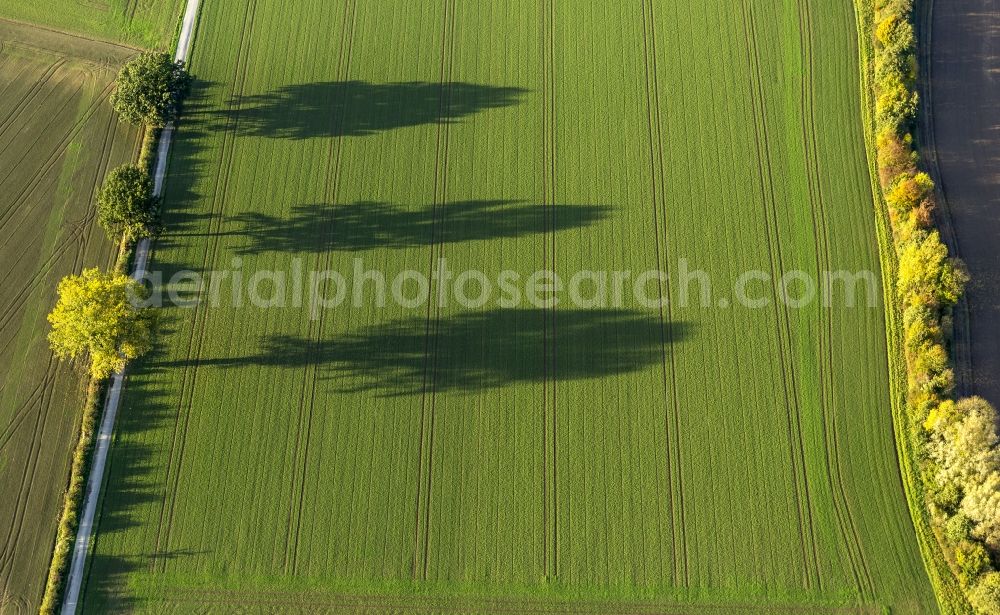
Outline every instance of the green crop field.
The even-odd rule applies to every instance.
[[[0,16],[10,19],[72,33],[76,35],[147,48],[168,49],[175,33],[180,15],[181,0],[46,0],[42,1],[18,0],[0,0]]]
[[[154,246],[153,264],[165,274],[229,270],[222,294],[247,286],[257,271],[378,269],[390,280],[403,271],[481,270],[489,279],[550,269],[567,279],[579,271],[669,271],[671,282],[646,285],[670,304],[654,309],[629,293],[610,305],[481,305],[347,302],[333,310],[291,302],[280,308],[203,299],[196,308],[169,308],[155,354],[135,364],[127,383],[84,594],[84,611],[189,612],[445,611],[464,612],[934,612],[935,606],[902,490],[892,432],[881,287],[871,306],[787,306],[766,283],[752,287],[770,306],[752,309],[731,300],[732,285],[749,269],[777,277],[794,271],[879,270],[872,197],[860,118],[857,34],[851,4],[829,0],[706,2],[699,0],[525,0],[519,3],[307,0],[292,3],[238,0],[204,3],[191,66],[197,80],[172,155],[165,199],[167,232]],[[710,306],[682,300],[700,286],[680,283],[685,268],[705,270],[714,285]]]
[[[93,195],[108,168],[135,157],[139,133],[118,123],[108,100],[115,71],[107,66],[116,57],[120,63],[132,50],[90,43],[0,21],[0,292],[0,540],[0,613],[36,613],[51,557],[61,499],[67,483],[72,448],[76,441],[84,397],[84,383],[74,368],[57,363],[47,348],[45,316],[54,302],[58,279],[86,266],[107,265],[114,251],[94,223]]]

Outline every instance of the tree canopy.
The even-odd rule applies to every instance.
[[[72,275],[63,279],[58,286],[58,299],[55,307],[48,317],[52,329],[48,337],[53,352],[61,359],[89,358],[89,372],[93,378],[103,379],[124,368],[127,362],[144,354],[151,348],[155,314],[150,308],[139,307],[133,300],[147,296],[145,288],[125,275],[103,272],[94,268],[84,270],[81,275]]]
[[[123,233],[127,239],[135,239],[155,234],[159,220],[157,203],[153,195],[153,185],[148,173],[140,167],[132,165],[124,165],[111,171],[106,179],[98,196],[97,205],[98,221],[113,240]]]
[[[1000,615],[1000,572],[990,572],[982,577],[972,592],[973,603],[977,606],[984,615]]]
[[[128,62],[121,70],[116,80],[116,89],[111,98],[113,106],[123,120],[134,125],[144,124],[151,127],[162,127],[175,119],[180,101],[189,83],[189,78],[182,62],[175,62],[168,54],[157,52],[144,52]]]

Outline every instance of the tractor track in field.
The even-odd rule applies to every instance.
[[[110,113],[107,130],[102,147],[104,154],[95,171],[94,181],[86,202],[91,203],[95,202],[101,186],[111,164],[113,152],[115,137],[119,124],[117,113]],[[82,239],[79,250],[81,262],[78,267],[74,267],[74,271],[79,271],[82,266],[82,261],[93,237],[93,232],[86,232],[92,230],[97,214],[95,207],[88,207],[84,216],[73,228],[73,233],[82,233]],[[132,159],[136,159],[142,144],[137,140],[135,144]],[[109,266],[116,256],[112,247],[112,251],[109,255]]]
[[[24,470],[23,480],[29,480],[33,484],[42,455],[41,442],[50,423],[49,418],[53,403],[53,388],[60,366],[51,353],[45,375],[19,413],[18,425],[29,415],[32,408],[37,411],[35,433]],[[81,220],[73,224],[68,238],[59,239],[55,253],[47,259],[43,268],[46,273],[51,270],[55,260],[63,255],[71,248],[76,249],[70,271],[78,272],[82,267],[91,235],[84,233],[91,228],[95,215],[93,208],[88,208]],[[19,538],[27,513],[27,505],[31,490],[30,485],[24,493],[23,504],[19,498],[20,513],[16,521],[17,528],[7,540],[10,550],[6,548],[0,556],[0,577],[9,574],[14,563]],[[94,168],[94,178],[91,190],[91,197],[111,160],[112,152],[109,144],[117,126],[116,117],[111,113],[107,122],[100,151],[101,156]],[[12,434],[17,432],[17,425],[10,432],[5,434],[0,449],[4,447]],[[38,441],[38,448],[33,444]],[[37,286],[36,282],[30,288]]]
[[[57,56],[54,60],[45,70],[20,97],[18,101],[0,121],[0,140],[11,127],[17,124],[21,114],[33,104],[41,92],[50,81],[68,61],[67,57]],[[26,63],[25,71],[29,70]]]
[[[549,30],[548,43],[548,98],[549,118],[548,127],[549,148],[548,152],[550,181],[548,206],[550,214],[546,236],[549,240],[550,258],[548,266],[553,271],[557,270],[556,228],[557,178],[556,77],[556,0],[548,0],[549,14],[548,26]],[[553,305],[549,311],[551,339],[549,348],[551,365],[551,444],[548,448],[551,459],[551,511],[550,574],[552,578],[559,578],[559,510],[558,487],[558,436],[557,432],[558,416],[557,393],[557,306],[553,301]]]
[[[135,54],[144,50],[143,48],[124,43],[113,42],[105,39],[97,38],[80,33],[67,31],[45,26],[37,23],[27,23],[12,19],[0,17],[0,22],[18,26],[24,26],[53,35],[64,37],[93,44],[105,51],[109,48],[131,54]],[[12,45],[24,48],[39,49],[30,44],[18,40],[12,42]],[[103,67],[102,63],[88,58],[78,58],[90,64]],[[59,50],[46,47],[40,48],[47,53],[54,54],[60,54]]]
[[[5,79],[3,84],[0,88],[0,96],[6,99],[11,98],[7,95],[10,88],[11,84],[15,83],[23,74],[29,70],[27,63],[21,62],[17,63],[18,72]],[[0,74],[3,74],[7,67],[16,61],[12,56],[14,54],[8,52],[8,41],[0,39]]]
[[[644,26],[645,84],[647,103],[647,116],[650,147],[650,166],[652,181],[655,256],[658,267],[663,265],[668,276],[668,283],[659,280],[662,379],[665,397],[672,399],[672,404],[665,399],[666,414],[664,424],[666,449],[665,454],[671,523],[672,575],[675,585],[688,586],[690,582],[685,527],[683,488],[680,443],[679,402],[677,397],[676,360],[673,351],[673,337],[669,323],[673,322],[672,293],[669,283],[670,271],[667,253],[666,170],[663,155],[663,143],[655,28],[655,8],[652,2],[642,0]],[[662,304],[665,297],[667,304],[666,314]],[[663,232],[662,243],[660,235],[661,225]]]
[[[5,330],[13,317],[17,315],[18,311],[51,271],[59,259],[72,247],[85,250],[88,245],[91,235],[87,233],[91,228],[96,215],[92,207],[81,221],[73,225],[65,237],[60,240],[58,245],[54,250],[21,287],[8,304],[0,307],[0,331]],[[7,276],[0,280],[0,284],[5,283]],[[78,270],[75,266],[74,271]]]
[[[32,612],[32,609],[25,598],[20,596],[9,596],[9,588],[5,587],[3,593],[0,593],[0,610],[7,615],[26,615]]]
[[[10,61],[6,54],[8,42],[5,40],[0,39],[0,70],[2,70]],[[0,90],[1,95],[5,90]]]
[[[20,428],[22,422],[30,415],[30,411],[33,405],[42,393],[43,389],[51,384],[44,376],[41,381],[32,390],[16,408],[13,412],[10,420],[0,434],[0,452],[11,442],[12,437]]]
[[[45,390],[50,389],[54,376],[54,372],[47,371],[39,382],[14,412],[11,419],[0,435],[0,450],[2,450],[10,443],[12,435],[17,432],[21,424],[30,413],[32,406],[40,397],[44,395]]]
[[[31,493],[31,489],[38,466],[44,433],[51,408],[52,390],[51,384],[57,367],[54,357],[50,356],[46,369],[34,427],[31,441],[22,472],[21,482],[17,492],[14,517],[8,530],[4,546],[0,553],[0,577],[9,578],[21,531],[25,521],[27,504]]]
[[[82,82],[77,84],[74,90],[66,94],[59,108],[53,111],[36,106],[32,106],[26,117],[21,117],[28,108],[27,104],[20,109],[5,127],[0,130],[0,139],[4,138],[10,127],[17,126],[22,126],[32,119],[38,112],[43,110],[48,112],[51,118],[59,118],[75,101],[75,97],[86,85]],[[22,150],[30,151],[47,136],[44,131],[38,131],[33,141]],[[5,182],[18,170],[15,164],[0,180],[0,184]],[[32,96],[36,97],[44,87],[50,83],[55,76],[55,72],[48,78]],[[68,74],[53,84],[52,89],[56,89],[72,76]],[[102,96],[95,100],[95,107],[104,101]],[[71,135],[75,125],[68,130]],[[109,86],[108,94],[111,88]],[[78,122],[81,124],[86,122]]]
[[[126,6],[124,11],[130,23],[134,20],[139,1],[140,0],[126,0]]]
[[[170,483],[171,473],[173,480],[170,488],[164,492],[155,540],[156,552],[160,552],[169,542],[175,510],[188,428],[193,407],[202,347],[205,339],[208,317],[202,301],[195,311],[191,335],[188,341],[187,355],[191,360],[191,366],[185,366],[181,381],[181,391],[187,391],[186,402],[184,393],[180,396],[171,444],[167,456],[167,471],[166,482]],[[232,160],[237,142],[239,119],[249,66],[253,28],[258,0],[250,0],[247,5],[238,46],[239,52],[235,69],[236,76],[227,101],[228,111],[220,160],[218,176],[222,178],[216,185],[212,201],[209,233],[212,239],[204,254],[201,270],[205,271],[209,265],[215,261],[221,239],[220,227],[225,207],[225,200],[232,174]],[[151,558],[150,567],[154,569],[159,562],[161,572],[165,569],[167,558]],[[176,465],[176,471],[170,472]]]
[[[78,252],[74,260],[73,272],[78,271],[80,266],[80,250],[85,250],[89,243],[90,236],[87,232],[91,227],[96,216],[94,208],[88,208],[83,217],[78,222],[72,223],[64,237],[59,239],[57,245],[41,264],[34,268],[34,273],[27,280],[23,281],[18,291],[5,306],[0,306],[0,331],[4,330],[33,292],[46,278],[61,257],[71,248],[77,248]],[[110,161],[111,152],[107,146],[108,134],[106,134],[105,141],[102,145],[102,159],[97,166],[97,176],[95,181],[99,183],[103,173]],[[0,277],[0,285],[5,284],[13,268]],[[113,120],[109,123],[109,131],[113,132],[116,124]],[[87,198],[92,199],[96,189],[96,185]]]
[[[450,122],[439,120],[436,139],[430,254],[428,277],[432,282],[425,323],[424,368],[421,398],[421,421],[417,479],[414,560],[411,570],[413,578],[427,580],[429,569],[430,531],[432,493],[437,364],[441,304],[440,297],[433,292],[434,267],[442,256],[444,247],[443,232],[444,219],[443,206],[446,200]],[[455,0],[448,0],[445,4],[441,44],[441,61],[439,71],[439,118],[443,118],[453,95],[451,77],[453,73],[455,30],[457,8]]]
[[[97,175],[94,181],[94,185],[88,195],[88,199],[92,200],[97,191],[104,173],[110,163],[112,153],[107,143],[112,137],[118,124],[114,115],[109,113],[108,127],[100,150],[101,158],[97,165]],[[69,227],[69,239],[73,239],[80,232],[87,229],[96,216],[95,208],[87,208],[82,219]],[[64,247],[59,245],[54,253],[50,255],[50,258],[62,253]],[[0,280],[1,285],[7,280],[7,273]],[[0,330],[4,323],[0,320]],[[39,275],[36,270],[35,276]]]
[[[72,247],[77,249],[72,270],[79,271],[82,259],[89,244],[90,235],[86,233],[91,227],[96,215],[93,208],[87,208],[85,215],[79,222],[73,224],[67,236],[58,241],[57,247],[36,270],[28,282],[21,287],[11,303],[0,310],[0,331],[5,330],[12,318],[18,314],[18,310],[46,278],[60,258]],[[42,379],[18,408],[14,412],[11,420],[0,434],[0,451],[5,448],[20,424],[28,414],[31,405],[44,390],[50,389],[54,378],[54,372],[46,372]],[[112,153],[108,143],[118,123],[112,113],[101,149],[102,157],[96,168],[95,181],[90,195],[91,199],[109,163]],[[10,338],[4,348],[14,340]]]
[[[62,257],[67,252],[72,248],[77,248],[71,271],[79,271],[91,236],[86,231],[90,230],[95,214],[93,208],[88,208],[84,218],[73,225],[66,236],[59,240],[55,249],[35,271],[31,278],[19,288],[12,301],[0,310],[0,331],[6,330],[13,318],[19,315],[24,304],[35,292]],[[0,452],[6,447],[24,419],[29,415],[32,405],[45,390],[51,388],[54,376],[47,372],[40,382],[14,412],[8,424],[0,434]],[[94,182],[98,182],[109,162],[111,154],[106,135],[101,151],[103,155],[102,162],[97,165],[97,176]],[[0,351],[4,353],[17,338],[12,335],[4,343]],[[112,116],[109,126],[109,132],[113,132],[116,124]]]
[[[23,111],[30,107],[44,87],[60,68],[67,63],[66,57],[58,57],[34,83],[14,106],[7,115],[0,120],[0,139],[2,139],[11,126],[17,124],[17,120]]]
[[[558,575],[558,507],[556,430],[557,426],[555,344],[555,306],[543,310],[542,368],[543,376],[542,424],[543,520],[542,534],[543,574],[548,580]],[[555,13],[554,0],[542,0],[541,5],[541,25],[540,32],[542,75],[542,148],[541,165],[543,220],[542,247],[542,271],[555,271],[556,263],[555,230],[556,175],[555,82]]]
[[[548,318],[543,314],[542,361],[542,396],[541,411],[542,513],[542,569],[544,578],[549,578],[549,536],[550,526],[549,513],[550,505],[549,500],[551,489],[549,483],[548,430],[547,395],[548,385]],[[547,0],[542,0],[539,4],[540,18],[539,41],[542,85],[541,92],[541,127],[542,137],[540,161],[540,176],[542,188],[542,205],[544,208],[548,197],[548,183],[546,165],[549,144],[547,135],[548,113],[547,98],[548,94],[547,61]],[[548,255],[546,238],[548,233],[548,218],[543,213],[542,246],[542,270],[547,269]]]
[[[840,448],[834,403],[835,384],[832,378],[834,361],[833,348],[834,333],[832,314],[821,302],[818,306],[820,331],[818,338],[821,425],[825,444],[823,455],[827,475],[831,482],[832,502],[840,533],[846,548],[852,576],[860,596],[874,599],[875,590],[870,571],[867,566],[856,524],[851,513],[845,490],[843,472],[839,452]],[[802,136],[807,162],[807,180],[810,197],[817,272],[831,270],[832,253],[829,239],[827,215],[819,168],[818,155],[814,56],[812,49],[814,31],[811,11],[807,1],[798,4],[800,43],[804,73],[801,87],[802,111]]]
[[[426,488],[423,525],[424,529],[422,554],[423,580],[429,579],[434,466],[436,411],[439,372],[441,307],[443,302],[439,301],[432,304],[434,310],[432,339],[430,377],[430,406],[428,422]],[[438,259],[444,258],[445,234],[446,230],[444,209],[447,198],[450,155],[450,121],[445,121],[438,134],[440,146],[440,166],[436,161],[434,199],[437,234],[437,241],[432,243],[432,253],[436,246]],[[442,66],[447,62],[446,73],[442,72],[444,86],[442,92],[442,113],[452,106],[454,93],[453,85],[457,13],[457,0],[451,0],[446,6],[445,16],[447,49],[443,51]]]
[[[6,225],[12,212],[16,210],[33,190],[64,153],[67,146],[73,140],[96,113],[109,94],[114,85],[111,81],[96,98],[80,119],[69,132],[56,146],[51,154],[35,173],[30,177],[26,186],[0,214],[0,226]],[[1,186],[15,170],[11,170],[4,178],[0,179]]]
[[[298,568],[298,554],[305,497],[305,487],[312,428],[312,422],[317,396],[317,363],[311,363],[305,373],[300,401],[300,419],[292,455],[293,463],[300,445],[303,408],[306,404],[308,388],[308,411],[305,418],[305,435],[302,455],[301,474],[297,497],[295,493],[296,480],[293,475],[288,527],[292,536],[288,537],[290,544],[286,544],[285,571],[296,575]],[[342,163],[342,154],[346,121],[349,112],[347,91],[345,89],[341,103],[341,115],[337,130],[338,137],[330,142],[326,158],[332,162],[326,174],[326,183],[324,191],[324,202],[337,203],[339,198]],[[357,17],[357,0],[345,1],[342,30],[345,34],[341,40],[337,64],[338,74],[344,83],[349,79]],[[319,312],[319,318],[311,318],[308,336],[313,353],[318,356],[323,346],[323,333],[327,309]],[[336,232],[337,209],[333,208],[323,232],[327,245],[331,245]],[[323,254],[321,271],[330,271],[333,251],[329,249]],[[325,285],[320,291],[325,297]],[[292,517],[294,508],[294,526]]]
[[[822,576],[819,572],[819,558],[812,513],[812,507],[801,426],[799,419],[801,408],[794,365],[791,329],[787,302],[783,302],[775,283],[773,287],[773,295],[778,352],[781,365],[781,378],[786,402],[787,428],[790,445],[790,461],[794,483],[794,497],[798,511],[798,523],[803,560],[807,567],[804,572],[805,589],[811,589],[814,585],[821,585]],[[768,139],[766,109],[756,22],[752,5],[742,2],[743,19],[748,45],[748,68],[751,81],[751,103],[753,108],[755,137],[758,159],[758,177],[760,185],[772,280],[778,280],[783,275],[784,265],[779,224],[776,211],[777,203],[772,173],[770,144]]]
[[[89,223],[93,221],[93,216],[90,217],[71,230],[67,236],[60,241],[59,245],[46,259],[31,277],[24,284],[8,304],[0,308],[0,331],[4,330],[18,313],[22,306],[42,282],[46,281],[46,277],[64,253],[72,247],[80,247],[79,239],[89,227]]]

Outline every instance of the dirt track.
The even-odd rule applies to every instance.
[[[966,299],[956,312],[956,360],[961,394],[978,393],[1000,407],[1000,0],[924,0],[921,23],[921,50],[923,110],[921,133],[925,156],[941,190],[940,224],[951,249],[966,262],[972,278]]]

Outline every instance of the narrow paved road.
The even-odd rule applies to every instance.
[[[75,615],[78,607],[87,558],[92,540],[93,526],[103,481],[124,379],[124,371],[114,375],[105,401],[88,479],[82,514],[77,533],[61,611],[61,615]],[[187,62],[189,56],[199,9],[200,0],[187,0],[181,31],[178,40],[175,60]],[[174,128],[171,124],[162,131],[157,154],[154,175],[154,195],[161,196],[163,185]],[[140,281],[146,273],[150,243],[148,239],[142,239],[136,247],[132,277]]]
[[[920,39],[924,106],[921,133],[925,156],[942,192],[940,219],[944,238],[967,265],[972,278],[964,303],[957,309],[955,354],[961,394],[979,394],[1000,408],[1000,0],[923,0]]]

